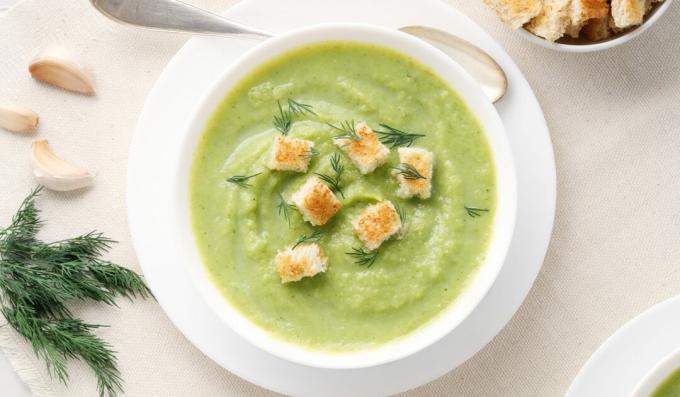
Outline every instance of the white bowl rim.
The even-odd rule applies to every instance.
[[[320,368],[355,369],[375,366],[398,360],[415,353],[436,342],[450,332],[468,316],[487,294],[503,265],[514,230],[517,200],[515,171],[509,144],[500,117],[481,89],[462,68],[439,50],[426,43],[407,34],[380,26],[357,23],[326,23],[296,29],[263,42],[248,51],[231,64],[213,84],[193,112],[194,116],[186,127],[178,157],[172,206],[179,215],[179,232],[191,248],[180,247],[192,260],[186,262],[192,280],[210,308],[232,329],[250,343],[275,356],[302,365]],[[346,353],[324,352],[293,344],[270,334],[253,323],[234,308],[212,282],[203,264],[194,240],[189,211],[189,171],[198,138],[202,135],[206,121],[231,88],[260,64],[303,45],[329,41],[356,41],[390,48],[413,58],[430,68],[451,86],[464,101],[482,126],[494,156],[496,175],[497,205],[493,228],[494,234],[487,251],[486,259],[464,292],[435,318],[408,334],[375,349]],[[414,52],[426,58],[415,57]]]
[[[645,374],[641,380],[634,389],[630,396],[631,397],[648,397],[674,372],[680,368],[680,349],[677,349],[663,358]]]
[[[533,43],[549,49],[566,52],[583,53],[599,51],[609,49],[625,43],[639,36],[653,25],[667,10],[673,0],[664,0],[663,3],[659,4],[652,14],[647,17],[641,25],[632,30],[612,39],[600,42],[589,44],[571,44],[552,42],[535,35],[523,28],[516,29],[517,32],[524,38]]]

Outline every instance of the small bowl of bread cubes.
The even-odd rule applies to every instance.
[[[673,0],[483,0],[506,24],[515,29],[528,40],[547,48],[570,52],[589,52],[611,48],[624,43],[641,34],[660,18]]]

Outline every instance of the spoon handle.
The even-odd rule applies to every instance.
[[[191,5],[175,0],[89,0],[96,8],[111,19],[128,24],[147,28],[180,32],[190,32],[200,34],[215,34],[260,39],[271,37],[271,34],[245,26]]]

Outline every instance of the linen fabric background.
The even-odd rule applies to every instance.
[[[544,110],[554,143],[558,175],[558,202],[554,235],[545,263],[530,294],[513,319],[490,344],[462,366],[434,382],[403,394],[412,397],[452,395],[471,396],[562,396],[575,375],[596,348],[621,325],[650,306],[678,293],[680,286],[680,56],[680,8],[675,3],[656,25],[628,45],[595,54],[570,54],[551,51],[529,43],[507,29],[477,0],[449,0],[450,4],[476,20],[500,42],[519,65],[533,87]],[[84,1],[26,0],[0,18],[0,98],[36,109],[42,117],[38,134],[27,136],[0,131],[0,225],[7,225],[18,204],[34,185],[28,155],[32,138],[48,138],[57,153],[99,173],[94,189],[68,193],[45,192],[39,204],[48,222],[41,236],[49,241],[97,229],[120,241],[108,257],[139,271],[127,227],[124,196],[127,152],[135,124],[146,95],[162,68],[188,37],[127,28],[104,19]],[[268,396],[275,395],[227,372],[200,353],[177,331],[154,300],[119,301],[120,309],[90,304],[75,307],[76,314],[91,322],[111,325],[98,331],[117,351],[127,396]],[[98,96],[93,98],[65,94],[31,80],[25,68],[37,50],[63,43],[75,48],[96,73]],[[7,327],[0,327],[0,346],[36,396],[95,396],[95,378],[81,362],[71,361],[69,388],[50,378],[29,347]],[[189,0],[194,4],[219,12],[235,2],[228,0]]]

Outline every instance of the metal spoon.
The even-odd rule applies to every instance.
[[[177,0],[90,0],[96,9],[106,16],[115,21],[131,25],[159,30],[166,30],[178,32],[189,32],[199,34],[210,34],[225,35],[255,39],[265,39],[273,36],[272,34],[237,23],[215,14]],[[507,79],[503,70],[491,56],[471,43],[449,33],[437,29],[420,26],[408,26],[397,29],[426,41],[444,52],[465,69],[481,86],[486,95],[495,103],[507,92]]]

